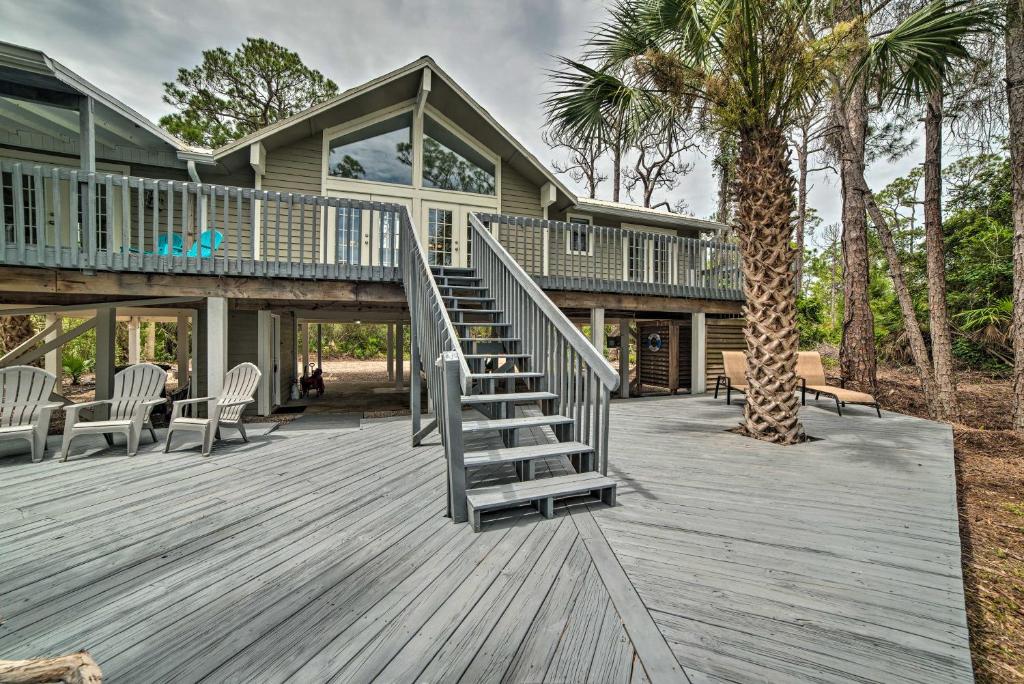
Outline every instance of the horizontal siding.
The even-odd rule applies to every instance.
[[[322,187],[322,136],[314,135],[275,149],[267,151],[264,173],[260,189],[269,191],[320,195]],[[311,261],[318,255],[326,238],[325,228],[322,224],[324,216],[311,206],[301,211],[293,211],[292,222],[291,258],[296,261],[300,260]],[[266,257],[288,259],[288,245],[286,240],[278,241],[271,228],[266,237]],[[268,216],[268,226],[274,226],[274,216]],[[282,217],[282,233],[287,220]],[[299,230],[302,222],[304,230]]]
[[[540,187],[528,181],[525,177],[512,167],[503,161],[501,167],[501,194],[500,198],[501,212],[505,214],[535,218],[542,218],[543,214],[540,205]]]
[[[717,377],[725,373],[721,351],[746,351],[746,344],[743,331],[745,323],[744,318],[715,319],[707,318],[706,323],[706,377],[707,387],[713,388]]]

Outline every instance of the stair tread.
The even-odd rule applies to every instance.
[[[464,457],[466,467],[484,465],[523,461],[549,457],[592,452],[593,448],[581,442],[557,442],[553,443],[483,450],[467,452]]]
[[[511,327],[511,323],[506,322],[484,321],[471,321],[467,322],[461,321],[453,321],[453,325],[464,327],[499,327],[504,328]]]
[[[480,353],[464,354],[464,357],[468,359],[481,359],[504,358],[532,358],[532,354],[524,353],[512,353],[501,351],[489,353]]]
[[[582,494],[595,489],[600,489],[617,486],[617,482],[596,472],[586,472],[473,489],[467,491],[467,501],[473,510],[483,510],[503,507],[550,497],[561,497]]]
[[[512,371],[508,372],[494,372],[470,373],[468,377],[473,380],[486,379],[500,379],[523,378],[539,378],[544,376],[544,373],[537,371],[532,372],[524,371]]]
[[[469,405],[478,404],[499,403],[508,401],[521,402],[527,402],[549,400],[557,399],[557,395],[549,392],[540,391],[536,392],[515,392],[500,394],[470,395],[462,395],[461,402]]]
[[[461,337],[460,342],[475,342],[479,343],[484,342],[518,342],[520,338],[514,337]]]
[[[497,314],[504,313],[504,309],[472,309],[448,308],[449,313],[458,313],[489,314]]]
[[[511,418],[482,420],[476,421],[464,421],[462,425],[463,432],[478,432],[492,430],[501,430],[521,428],[540,427],[572,423],[573,419],[565,416],[556,415],[552,416],[530,416]]]

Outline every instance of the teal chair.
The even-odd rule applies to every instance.
[[[220,231],[216,230],[206,230],[201,233],[196,241],[191,246],[185,256],[190,257],[211,258],[213,254],[222,244],[224,237]]]
[[[155,254],[159,256],[182,256],[184,252],[184,241],[180,234],[174,234],[169,246],[167,235],[160,235],[158,239],[157,246]]]

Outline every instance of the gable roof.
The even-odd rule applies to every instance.
[[[654,225],[683,226],[704,231],[722,231],[727,229],[726,225],[716,221],[703,219],[690,215],[673,213],[659,209],[655,209],[627,203],[587,198],[579,198],[576,203],[576,207],[582,211],[611,215],[628,222],[632,221]]]
[[[32,102],[31,93],[49,94],[56,102],[82,95],[92,98],[95,104],[97,133],[125,146],[163,152],[172,158],[196,154],[195,150],[124,103],[96,86],[39,50],[0,41],[0,80],[6,85],[0,95],[0,115],[6,112],[24,128],[57,138],[77,137],[78,114],[62,105],[58,107],[47,106],[45,102]]]

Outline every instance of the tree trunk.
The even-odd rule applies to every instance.
[[[48,682],[64,682],[68,684],[99,684],[103,679],[102,672],[93,658],[85,650],[71,655],[31,660],[0,660],[0,681],[9,684],[34,684]]]
[[[844,293],[843,327],[840,354],[841,373],[848,385],[872,394],[877,394],[877,362],[874,337],[873,316],[869,303],[869,266],[866,210],[863,196],[858,190],[857,176],[863,176],[865,164],[865,143],[867,132],[867,99],[863,84],[859,83],[851,89],[847,99],[836,111],[843,112],[836,124],[846,129],[842,137],[847,141],[840,153],[840,170],[842,193],[842,242]],[[863,16],[863,3],[859,0],[848,0],[840,5],[838,19],[843,20],[856,20]],[[864,32],[857,47],[851,51],[847,73],[849,78],[867,49],[867,36]]]
[[[1014,403],[1012,425],[1015,430],[1024,431],[1024,0],[1008,0],[1008,10],[1006,34],[1006,75],[1009,116],[1009,129],[1008,142],[1011,158],[1014,239],[1013,246],[1014,281],[1013,303],[1014,393]]]
[[[746,325],[744,329],[748,355],[746,396],[743,428],[747,434],[762,440],[790,445],[803,440],[803,429],[798,417],[799,403],[795,370],[799,340],[797,331],[793,263],[795,252],[791,242],[794,207],[794,183],[788,157],[789,148],[783,130],[743,131],[736,168],[736,228],[739,239],[744,279]]]
[[[945,421],[958,421],[960,417],[952,352],[952,340],[948,316],[944,240],[942,224],[942,188],[941,165],[943,103],[943,92],[941,87],[929,94],[926,106],[925,121],[924,203],[925,245],[935,401],[936,417]]]
[[[612,149],[613,173],[612,181],[613,183],[613,201],[618,202],[620,198],[621,172],[621,159],[622,155],[621,140],[617,140]]]
[[[0,318],[0,353],[6,353],[14,349],[32,337],[35,331],[30,316],[9,316]]]
[[[808,139],[808,130],[806,126],[802,129],[802,138],[796,150],[798,163],[797,198],[797,215],[795,235],[797,249],[795,275],[795,290],[798,297],[802,294],[802,281],[804,258],[806,221],[807,215],[807,198],[808,190],[807,186],[809,146]]]

